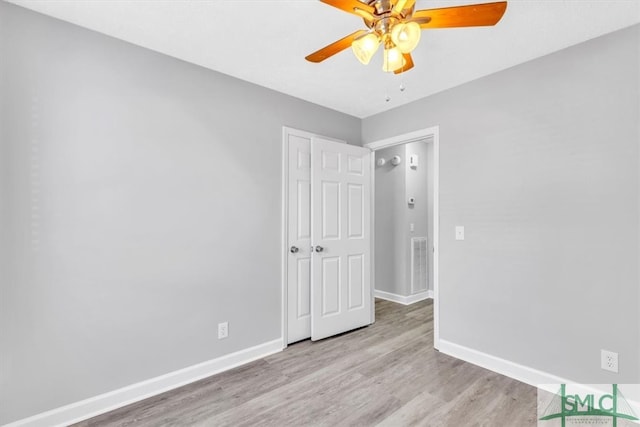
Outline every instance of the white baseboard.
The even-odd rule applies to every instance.
[[[540,387],[549,384],[563,384],[572,383],[572,381],[541,371],[504,359],[476,350],[450,342],[441,338],[439,341],[439,351],[443,353],[506,376],[536,387]],[[554,393],[558,390],[546,390]]]
[[[609,393],[611,389],[607,389],[608,384],[583,384],[529,367],[476,350],[450,342],[446,340],[440,339],[440,344],[439,351],[450,356],[457,358],[500,374],[517,380],[553,394],[557,393],[559,384],[571,384],[574,390],[579,390],[582,394],[605,393]],[[640,412],[640,402],[636,401],[637,397],[630,398],[627,396],[626,401],[638,415]],[[637,392],[638,384],[620,384],[620,386],[635,387]]]
[[[281,351],[284,347],[282,338],[275,340],[166,374],[93,397],[7,424],[3,427],[37,427],[66,426],[107,412],[153,396],[219,373]]]
[[[384,291],[374,290],[374,297],[377,298],[394,302],[399,303],[405,305],[409,305],[429,298],[433,299],[433,291],[429,290],[412,295],[408,296],[404,296]]]

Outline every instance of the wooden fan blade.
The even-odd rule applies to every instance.
[[[405,65],[400,68],[395,70],[393,74],[399,74],[407,71],[413,68],[414,64],[412,59],[411,54],[407,53],[402,55],[406,61]]]
[[[429,23],[431,20],[431,18],[427,16],[423,16],[425,17],[419,17],[417,18],[413,17],[410,19],[406,21],[409,22],[415,22],[419,24],[422,28],[424,28],[423,25]]]
[[[347,12],[363,17],[368,16],[366,17],[372,18],[375,11],[374,7],[356,0],[319,0],[326,4],[330,5]]]
[[[357,38],[367,33],[367,30],[359,30],[333,43],[328,45],[321,49],[307,56],[305,59],[311,62],[316,63],[321,62],[330,57],[344,50],[351,46],[352,42]]]
[[[422,29],[482,26],[491,26],[500,21],[507,7],[507,1],[454,7],[423,10],[419,10],[413,13],[411,20],[418,22]],[[430,18],[426,23],[420,23],[419,19]]]
[[[393,13],[401,14],[402,11],[406,9],[410,9],[414,6],[415,2],[415,0],[397,0],[397,1],[393,9]]]

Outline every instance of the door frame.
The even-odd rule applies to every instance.
[[[288,232],[288,177],[288,161],[289,153],[287,141],[289,135],[296,135],[311,140],[314,138],[320,138],[339,143],[346,144],[346,141],[286,126],[282,126],[282,163],[281,167],[282,173],[281,177],[282,181],[281,234],[282,238],[281,245],[281,333],[283,348],[288,347],[288,313],[287,309],[288,301]],[[373,283],[372,285],[372,296],[373,294]]]
[[[438,351],[440,338],[439,329],[440,324],[439,293],[439,183],[439,126],[431,127],[395,136],[365,144],[363,146],[370,149],[374,152],[381,149],[403,144],[420,141],[426,139],[433,143],[434,185],[433,228],[432,232],[433,238],[434,281],[433,285],[434,327],[434,348]],[[375,272],[375,257],[373,255],[371,264],[372,266],[372,272]],[[373,185],[372,191],[375,195],[375,183],[374,174],[372,174]],[[372,237],[373,246],[375,251],[375,235],[373,232]],[[375,287],[375,273],[372,276],[372,286]],[[372,217],[375,221],[374,215],[375,209],[372,209]]]

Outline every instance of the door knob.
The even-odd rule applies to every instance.
[[[295,246],[291,246],[290,251],[290,252],[294,254],[298,252],[299,252],[299,248]]]
[[[318,252],[323,252],[324,248],[323,247],[318,245],[317,247],[316,245],[315,251]]]

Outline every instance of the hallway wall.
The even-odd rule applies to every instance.
[[[432,145],[425,142],[413,142],[376,151],[376,159],[385,158],[386,164],[382,166],[376,166],[375,173],[375,265],[375,288],[379,290],[401,296],[408,296],[432,288],[431,282],[427,281],[427,288],[411,291],[411,237],[428,237],[428,242],[432,242],[432,231],[433,222],[431,216],[433,208],[433,196],[429,186],[433,184],[432,159]],[[409,156],[413,154],[418,155],[420,165],[414,169],[409,167]],[[396,155],[400,156],[402,163],[394,167],[389,160]],[[408,205],[408,197],[414,197],[417,202],[413,205]],[[410,224],[414,224],[414,231],[410,230]]]

